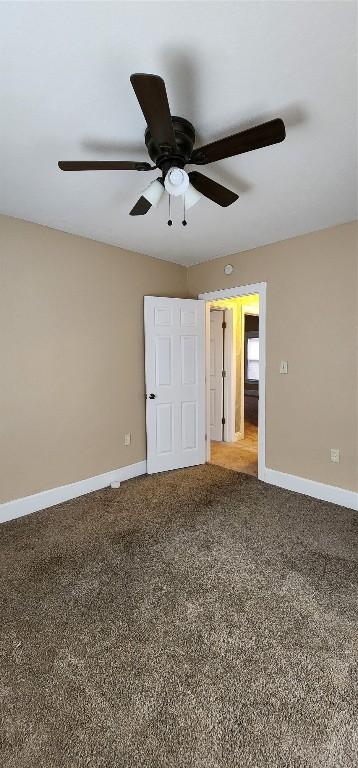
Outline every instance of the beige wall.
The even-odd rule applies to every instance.
[[[143,312],[144,294],[182,296],[186,294],[186,271],[183,267],[0,215],[0,502],[76,481],[145,459]],[[132,432],[132,445],[124,448],[124,432]]]
[[[358,420],[357,357],[357,248],[358,224],[354,222],[190,267],[188,275],[189,295],[196,297],[197,293],[263,281],[267,281],[267,332],[266,415],[266,465],[271,468],[351,490],[358,490],[357,424]],[[330,463],[330,447],[341,449],[341,463]],[[289,372],[287,376],[278,374],[280,359],[288,360]],[[222,271],[226,262],[234,266],[234,272],[228,277]]]
[[[180,296],[267,280],[267,467],[354,490],[358,488],[357,444],[357,223],[348,224],[192,267],[187,271],[182,267],[8,217],[0,216],[0,501],[5,501],[95,475],[145,459],[143,300],[145,294]],[[329,447],[341,448],[341,464],[332,464],[329,459]],[[279,360],[289,359],[289,376],[279,376]],[[224,275],[223,266],[230,261],[235,269],[230,278]],[[124,448],[124,432],[132,432],[132,446]]]

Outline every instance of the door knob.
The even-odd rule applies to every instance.
[[[158,396],[156,394],[152,393],[149,394],[149,399],[154,399]]]

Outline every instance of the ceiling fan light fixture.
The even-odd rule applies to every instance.
[[[188,189],[189,185],[189,176],[183,169],[175,167],[171,167],[166,175],[164,183],[165,188],[169,194],[175,196],[179,196],[185,194]]]
[[[157,178],[153,181],[152,181],[142,194],[142,195],[152,206],[157,207],[164,192],[164,188],[161,182]]]
[[[202,196],[194,187],[190,182],[187,190],[184,196],[185,206],[186,210],[188,210],[192,207],[197,203],[198,203]]]
[[[184,168],[188,165],[205,165],[276,144],[283,141],[286,135],[284,121],[279,117],[223,138],[215,140],[195,149],[195,128],[188,120],[171,114],[164,80],[159,75],[140,73],[135,73],[130,76],[130,80],[147,126],[144,135],[145,145],[153,165],[148,162],[126,160],[104,161],[61,161],[57,164],[62,171],[151,171],[158,169],[162,175],[149,184],[129,213],[133,216],[144,216],[152,206],[157,207],[165,190],[169,196],[169,225],[173,224],[170,218],[170,197],[182,196],[184,204],[184,218],[182,224],[186,225],[185,208],[189,209],[199,201],[201,196],[210,200],[221,207],[228,207],[237,201],[239,195],[198,171],[185,172]]]

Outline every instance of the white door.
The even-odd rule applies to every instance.
[[[217,441],[223,441],[223,426],[222,422],[223,414],[223,357],[224,353],[223,338],[223,328],[224,314],[222,310],[211,310],[210,313],[210,439]]]
[[[206,458],[205,425],[205,301],[145,296],[144,301],[146,399],[147,457],[147,473],[151,473],[205,463]]]

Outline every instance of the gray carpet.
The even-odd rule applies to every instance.
[[[356,516],[352,511],[262,484],[257,479],[210,465],[127,482],[118,490],[106,489],[1,526],[1,645],[0,668],[1,734],[0,763],[3,768],[276,768],[350,768],[357,765],[356,692],[357,591]]]

